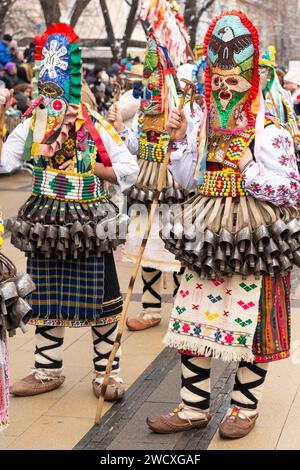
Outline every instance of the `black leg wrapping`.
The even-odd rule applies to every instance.
[[[142,304],[144,309],[150,308],[154,308],[161,309],[161,292],[157,292],[153,286],[160,281],[162,276],[162,272],[156,269],[149,268],[143,267],[142,269],[143,291],[143,300]],[[156,298],[157,302],[154,301]],[[153,298],[153,300],[149,300]],[[150,275],[153,274],[153,276]]]
[[[263,369],[256,363],[250,363],[243,361],[241,361],[235,378],[235,382],[234,386],[233,391],[237,391],[243,394],[246,399],[245,401],[249,403],[242,403],[242,402],[232,398],[231,401],[231,405],[237,406],[241,408],[245,408],[254,410],[257,408],[258,400],[251,391],[251,389],[254,389],[263,385],[266,377],[267,371]],[[257,375],[258,379],[250,382],[241,383],[238,377],[238,373],[240,368],[245,368]]]
[[[93,360],[94,364],[94,368],[96,372],[103,373],[105,372],[106,367],[110,354],[112,350],[117,333],[118,324],[117,322],[112,325],[107,325],[99,327],[92,327],[93,343],[94,356]],[[120,348],[113,362],[112,371],[115,371],[119,369],[120,353]]]
[[[46,346],[40,346],[36,345],[35,353],[35,357],[39,355],[50,362],[46,363],[39,362],[35,359],[35,368],[38,369],[40,368],[45,369],[62,369],[63,360],[56,360],[49,355],[44,352],[48,351],[49,352],[57,349],[62,347],[64,339],[46,333],[51,331],[56,330],[57,327],[49,326],[36,326],[35,334],[41,336],[45,339],[52,343]]]
[[[208,410],[210,403],[210,392],[202,389],[201,386],[206,380],[205,388],[209,390],[210,368],[203,368],[190,361],[195,357],[201,361],[201,359],[207,360],[207,358],[199,358],[196,356],[188,356],[181,354],[182,367],[183,374],[181,375],[182,385],[181,397],[184,404],[193,408],[197,408],[203,410]],[[192,377],[184,376],[184,367],[194,374]],[[190,401],[188,397],[190,393],[192,398],[194,394],[199,397],[199,401]]]

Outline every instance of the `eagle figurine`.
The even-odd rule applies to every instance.
[[[234,54],[238,54],[252,44],[252,39],[251,34],[245,34],[235,37],[234,32],[232,28],[227,26],[222,28],[218,31],[218,36],[212,35],[208,45],[208,48],[218,55],[217,61],[214,65],[219,68],[223,70],[229,70],[237,66],[237,65],[234,59]],[[220,35],[222,37],[217,37]]]

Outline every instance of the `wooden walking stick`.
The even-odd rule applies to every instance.
[[[3,144],[3,133],[4,129],[5,113],[5,105],[1,104],[0,107],[0,159],[1,157],[2,150]]]
[[[117,334],[115,342],[110,354],[101,388],[100,395],[98,401],[95,419],[95,424],[99,425],[101,420],[104,403],[104,399],[114,359],[120,346],[125,322],[135,283],[146,245],[151,229],[154,217],[158,204],[160,194],[164,186],[168,168],[172,146],[176,133],[176,129],[173,129],[171,133],[168,148],[159,174],[156,192],[152,203],[150,212],[148,216],[147,226],[143,238],[138,254],[135,266],[132,273],[124,303],[123,310],[119,322]],[[184,91],[179,104],[179,110],[183,110],[187,95],[190,89],[194,91],[195,87],[193,83],[187,80],[183,79],[186,83]]]

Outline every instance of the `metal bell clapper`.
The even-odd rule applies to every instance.
[[[250,268],[254,269],[258,258],[256,249],[253,242],[251,242],[245,254],[245,257],[247,262],[250,267]]]
[[[167,202],[173,202],[175,199],[176,193],[174,188],[172,187],[167,189],[166,188],[165,194],[165,198]]]
[[[238,247],[238,248],[241,253],[245,253],[250,243],[252,238],[250,229],[247,227],[245,227],[239,231],[236,235],[236,239],[235,242]]]
[[[252,274],[249,271],[249,267],[246,261],[245,261],[242,266],[240,272],[241,275],[243,280],[245,280],[249,274]]]
[[[226,270],[226,256],[221,246],[218,246],[215,255],[215,259],[216,265],[221,273],[224,273]]]
[[[63,246],[65,250],[68,250],[69,246],[70,233],[69,228],[68,226],[59,226],[58,229],[58,233],[57,235],[58,239],[58,243],[59,243]]]
[[[261,276],[267,273],[267,267],[265,261],[260,257],[259,257],[256,264],[254,274],[255,272],[255,275],[260,277]]]
[[[254,232],[253,238],[257,247],[258,252],[260,253],[264,252],[265,247],[267,244],[270,238],[270,235],[267,227],[263,226],[259,226]]]
[[[45,240],[41,248],[41,250],[46,258],[49,259],[51,256],[51,249],[49,241]]]
[[[271,238],[269,241],[269,243],[265,249],[265,258],[268,265],[271,265],[272,263],[273,258],[277,257],[279,254],[278,246],[277,245],[273,239]]]
[[[280,271],[280,267],[279,262],[277,258],[273,258],[272,260],[272,264],[268,266],[269,270],[269,272],[271,272],[274,274],[272,275],[273,274],[269,274],[273,277],[276,273]]]
[[[216,277],[217,275],[216,270],[216,266],[213,258],[211,257],[207,257],[203,264],[203,270],[206,275],[210,278]]]
[[[31,238],[34,242],[35,241],[37,248],[40,249],[44,241],[45,235],[45,228],[42,224],[38,223],[35,223],[31,230]]]
[[[56,249],[56,253],[59,259],[66,260],[66,250],[64,245],[60,240],[57,242]]]
[[[72,226],[70,232],[76,248],[80,248],[81,244],[81,237],[83,233],[83,229],[82,225],[79,221],[75,221]]]
[[[53,225],[51,225],[47,227],[45,236],[50,245],[50,247],[54,249],[56,246],[58,235],[58,228]]]
[[[235,246],[234,251],[230,260],[229,259],[230,264],[234,270],[235,273],[239,273],[241,268],[242,258],[241,254],[237,246]]]
[[[229,257],[231,254],[233,250],[234,242],[234,235],[224,228],[222,228],[220,232],[220,237],[219,244],[221,248],[224,252],[227,257]]]
[[[280,255],[278,259],[280,267],[281,272],[289,271],[288,270],[292,268],[290,267],[292,266],[290,260],[287,256],[284,255]]]
[[[92,249],[93,241],[95,239],[95,235],[94,228],[89,224],[85,224],[83,227],[83,234],[85,245],[85,247],[89,250],[91,247]]]

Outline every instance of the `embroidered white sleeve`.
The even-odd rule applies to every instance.
[[[139,170],[139,168],[135,157],[130,153],[125,144],[118,145],[106,130],[102,126],[101,129],[100,134],[107,151],[112,163],[113,170],[115,171],[119,186],[122,192],[126,191],[128,189],[136,182]]]
[[[175,180],[179,184],[185,189],[189,189],[195,184],[193,179],[197,163],[198,155],[197,132],[198,134],[199,123],[196,124],[190,133],[186,138],[180,141],[176,141],[173,143],[169,168],[172,173]]]
[[[300,179],[295,156],[293,144],[290,134],[283,128],[278,129],[273,123],[265,128],[261,150],[260,160],[260,164],[254,161],[249,164],[244,170],[243,175],[246,189],[253,197],[270,202],[276,205],[294,205],[299,201],[300,193]]]
[[[30,123],[30,118],[21,123],[17,126],[9,136],[3,146],[0,163],[3,168],[5,172],[9,173],[21,167],[23,162],[25,142],[28,135]]]
[[[126,127],[124,131],[119,132],[120,136],[131,153],[133,155],[138,155],[138,138],[139,140],[138,131],[138,114],[137,112],[133,119],[132,123],[132,127],[131,129],[127,128]]]

